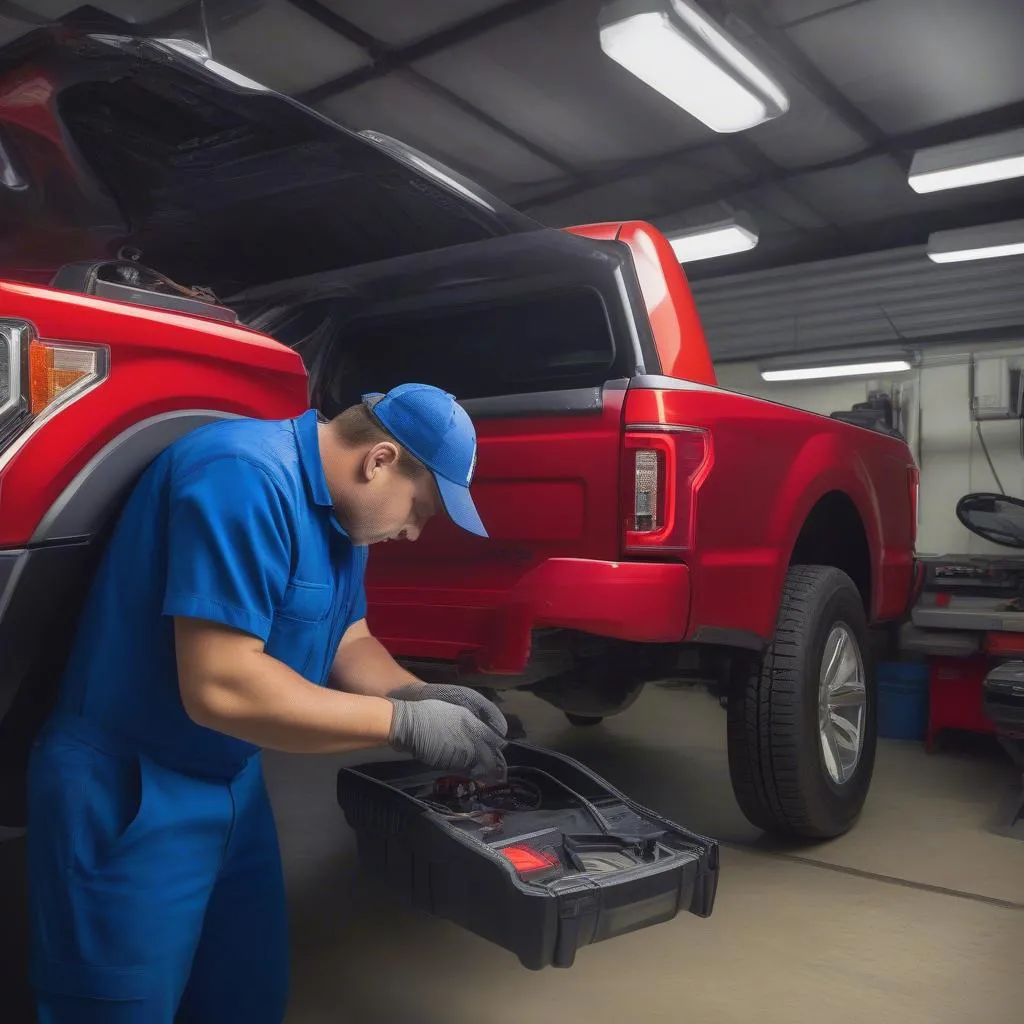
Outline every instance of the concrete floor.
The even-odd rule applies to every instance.
[[[995,804],[1014,782],[1009,766],[990,746],[970,744],[927,757],[919,745],[883,741],[872,791],[862,820],[851,834],[831,843],[801,850],[766,842],[742,818],[731,795],[724,749],[724,713],[705,694],[652,686],[626,714],[593,729],[573,729],[557,712],[529,698],[513,694],[507,709],[522,715],[532,740],[574,755],[643,803],[726,843],[716,911],[708,921],[690,916],[582,950],[572,971],[527,972],[512,956],[453,926],[408,912],[358,870],[352,836],[334,802],[334,772],[347,758],[267,757],[267,768],[289,881],[295,966],[289,1024],[517,1024],[556,1021],[619,1024],[624,1021],[767,1024],[864,1024],[871,1019],[886,1024],[1010,1024],[1024,1019],[1024,844],[988,832]],[[18,843],[0,847],[0,922],[17,919]],[[16,929],[4,928],[13,956],[4,956],[9,971],[18,964]],[[0,1019],[12,1024],[30,1017],[5,1014]]]

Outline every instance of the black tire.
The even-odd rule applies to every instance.
[[[734,682],[728,703],[728,751],[731,782],[738,802],[747,819],[764,831],[780,836],[819,839],[835,837],[848,831],[858,818],[867,795],[873,771],[877,740],[877,699],[863,599],[849,576],[835,568],[818,566],[796,566],[787,575],[775,636],[761,663]],[[842,623],[859,648],[866,686],[866,710],[860,759],[849,778],[842,783],[835,783],[827,770],[818,728],[819,677],[825,645],[834,626]]]
[[[570,724],[579,727],[587,727],[600,724],[603,720],[603,716],[589,716],[570,713],[566,712],[566,717]]]

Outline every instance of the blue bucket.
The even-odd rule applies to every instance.
[[[878,729],[880,737],[909,740],[922,740],[926,737],[928,718],[929,673],[927,663],[885,662],[877,666],[878,700]]]

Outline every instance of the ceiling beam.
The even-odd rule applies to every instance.
[[[514,130],[462,96],[411,67],[405,57],[396,56],[423,45],[444,36],[450,39],[459,29],[482,20],[481,16],[461,22],[445,32],[436,34],[408,47],[395,49],[317,0],[288,0],[292,5],[341,37],[365,50],[372,62],[368,67],[359,69],[333,82],[340,82],[365,73],[359,84],[387,74],[399,71],[416,82],[419,87],[472,117],[490,129],[562,172],[571,179],[576,179],[579,174],[573,165]],[[307,91],[297,97],[301,102],[311,105],[355,86],[350,84],[338,89],[330,82]],[[523,4],[510,4],[496,10],[501,11]],[[455,45],[449,41],[445,45]]]
[[[826,171],[849,167],[886,154],[890,147],[909,152],[917,149],[946,144],[1006,129],[1024,123],[1024,101],[1018,101],[999,108],[919,130],[890,137],[887,146],[871,145],[846,156],[813,164],[780,169],[771,175],[759,177],[754,175],[687,197],[680,208],[695,206],[708,202],[724,202],[760,185],[777,185]],[[717,140],[619,164],[607,170],[585,175],[586,183],[581,187],[575,183],[564,183],[544,192],[511,199],[512,203],[523,210],[533,210],[572,198],[590,189],[639,177],[652,170],[668,167],[694,154],[716,149],[721,143]]]
[[[564,184],[545,192],[511,200],[512,204],[524,211],[542,208],[572,198],[591,189],[640,177],[652,170],[668,167],[694,155],[719,148],[721,144],[716,140],[624,163],[608,170],[585,175],[583,188],[575,183]],[[871,148],[840,158],[794,168],[783,168],[777,165],[777,169],[766,175],[753,173],[720,186],[692,193],[683,200],[681,209],[731,200],[759,185],[779,185],[807,175],[854,165],[881,153]]]
[[[925,244],[930,233],[936,230],[945,230],[1010,219],[1024,219],[1024,195],[1010,202],[980,202],[970,206],[933,212],[927,215],[909,214],[873,221],[844,225],[841,238],[828,228],[814,229],[792,233],[791,240],[760,246],[737,257],[730,256],[694,263],[686,267],[687,278],[695,281],[871,252]]]
[[[737,160],[761,180],[777,175],[784,169],[755,143],[744,135],[724,135],[721,142]],[[807,199],[790,189],[784,181],[776,185],[779,190],[783,192],[794,202],[812,214],[815,218],[823,220],[835,230],[840,230]]]
[[[414,63],[559,3],[562,0],[510,0],[500,6],[463,20],[442,30],[407,44],[391,46],[377,40],[378,50],[371,54],[372,63],[308,90],[295,98],[308,105],[314,105],[328,98],[399,70],[404,70]],[[329,21],[312,11],[318,9],[339,25],[343,23],[352,27],[350,22],[315,0],[288,0],[293,5],[329,26]]]
[[[843,11],[869,3],[874,3],[876,0],[838,0],[835,6],[812,11],[805,15],[797,17],[780,26],[787,29],[800,26]]]
[[[783,28],[766,20],[752,0],[726,0],[726,9],[733,11],[786,67],[824,106],[848,128],[860,136],[866,144],[880,148],[897,158],[901,158],[899,151],[889,148],[889,136],[836,86],[792,39]]]

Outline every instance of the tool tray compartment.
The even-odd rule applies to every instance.
[[[515,954],[526,968],[570,967],[580,947],[674,918],[682,910],[707,918],[712,911],[718,880],[718,844],[644,809],[570,757],[515,741],[504,750],[509,770],[504,784],[488,787],[467,779],[455,779],[410,760],[389,760],[339,770],[338,801],[356,835],[361,864],[422,911],[452,921]]]

